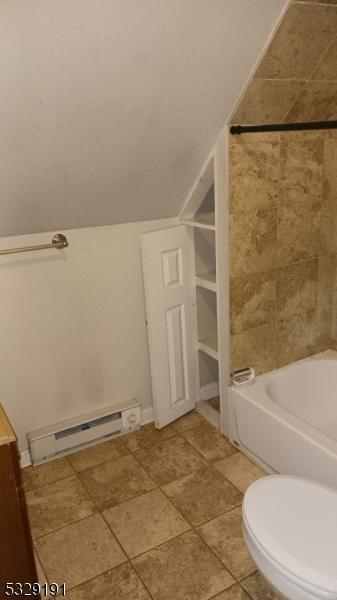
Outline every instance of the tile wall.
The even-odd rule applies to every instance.
[[[253,366],[260,374],[337,345],[337,333],[335,329],[337,296],[337,130],[323,131],[250,134],[230,137],[230,293],[231,319],[231,370],[248,365]]]
[[[302,0],[291,2],[279,27],[252,79],[246,89],[232,118],[233,123],[271,123],[289,121],[331,120],[337,118],[337,0]]]

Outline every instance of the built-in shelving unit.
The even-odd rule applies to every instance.
[[[227,245],[228,231],[228,215],[227,211],[228,195],[227,167],[228,137],[225,130],[219,137],[214,147],[186,201],[180,216],[181,222],[189,226],[195,256],[194,289],[195,319],[194,329],[195,349],[195,362],[197,366],[200,392],[197,408],[208,420],[225,434],[229,432],[228,403],[229,359],[229,314],[228,257]]]
[[[198,215],[194,217],[187,218],[183,218],[182,221],[185,224],[204,229],[215,231],[215,215],[213,211],[208,213],[203,213]]]
[[[216,293],[217,289],[216,288],[216,273],[217,272],[214,271],[210,272],[202,273],[199,275],[195,274],[195,282],[197,286],[207,289]]]
[[[209,335],[211,336],[206,336],[199,339],[198,342],[198,349],[204,352],[212,358],[216,360],[218,360],[219,356],[218,355],[218,340],[216,335]]]
[[[216,217],[214,171],[214,156],[212,155],[205,167],[192,193],[185,212],[181,216],[182,222],[191,227],[194,244],[195,268],[195,290],[197,341],[197,350],[199,354],[199,366],[200,400],[198,408],[207,417],[212,416],[212,423],[216,422],[220,429],[220,418],[219,403],[207,403],[218,394],[219,386],[219,364],[217,304],[217,295],[218,289],[217,285],[216,228]]]

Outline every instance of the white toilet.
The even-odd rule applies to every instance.
[[[243,503],[243,530],[246,543],[250,553],[261,573],[270,584],[278,597],[288,600],[315,600],[320,599],[337,600],[337,491],[320,483],[296,477],[283,475],[274,475],[262,478],[253,483],[246,491]]]

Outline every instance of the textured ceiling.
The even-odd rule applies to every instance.
[[[232,122],[244,124],[301,121],[330,120],[337,119],[337,0],[292,1],[270,45],[246,90],[232,118]]]
[[[177,214],[220,130],[227,119],[288,0],[73,0],[0,0],[0,235],[7,235],[151,219]]]

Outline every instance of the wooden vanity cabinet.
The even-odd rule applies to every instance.
[[[36,568],[34,559],[33,548],[24,494],[22,486],[18,448],[15,435],[9,422],[3,410],[0,405],[0,599],[13,598],[27,598],[27,595],[6,595],[6,583],[33,583],[38,582]],[[35,595],[31,598],[41,598]]]

